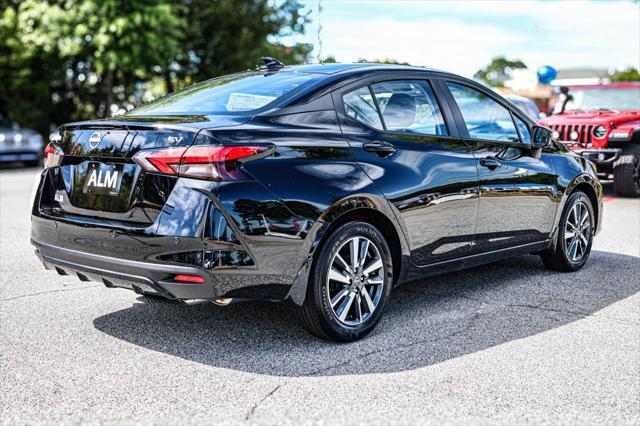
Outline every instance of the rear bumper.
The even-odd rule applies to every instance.
[[[323,223],[304,220],[293,215],[256,181],[241,181],[221,184],[180,178],[152,223],[124,222],[106,217],[103,211],[96,217],[84,212],[69,212],[66,187],[60,185],[60,168],[43,172],[34,189],[31,222],[31,240],[45,267],[86,280],[101,282],[108,287],[120,287],[186,301],[195,299],[212,300],[231,298],[235,299],[281,301],[298,306],[304,299],[309,258],[318,231]],[[203,283],[175,282],[175,275],[196,275],[203,278]],[[270,206],[258,215],[245,206]],[[283,219],[283,212],[291,215]],[[61,195],[61,201],[54,195]]]
[[[8,150],[4,149],[0,151],[0,163],[14,162],[19,161],[38,161],[41,156],[40,150],[32,149],[20,149]]]
[[[172,299],[186,300],[201,299],[214,299],[219,297],[219,291],[203,271],[198,268],[172,265],[167,265],[116,258],[72,250],[41,243],[31,240],[36,249],[36,253],[44,265],[46,269],[55,269],[60,275],[74,275],[83,281],[94,281],[103,283],[107,287],[119,287],[133,290],[138,293],[154,293]],[[172,281],[172,277],[179,274],[199,275],[206,279],[204,283],[191,284]]]
[[[55,270],[60,274],[75,276],[84,281],[102,282],[106,287],[118,287],[132,290],[138,293],[154,293],[165,297],[185,301],[227,299],[282,301],[299,305],[299,300],[291,300],[290,292],[297,281],[304,278],[299,272],[303,262],[296,268],[294,276],[285,273],[281,265],[278,272],[256,266],[242,267],[227,266],[218,268],[160,260],[163,254],[176,250],[180,251],[182,245],[187,250],[201,250],[212,242],[204,242],[199,238],[174,237],[151,235],[119,234],[105,228],[92,228],[32,215],[31,242],[46,269]],[[279,265],[284,261],[291,263],[296,261],[285,255],[282,260],[273,250],[273,243],[264,248],[265,256],[271,259],[272,264]],[[204,279],[204,283],[187,283],[174,281],[175,275],[197,275]],[[261,253],[262,248],[254,247],[254,253]]]

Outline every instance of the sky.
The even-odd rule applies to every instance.
[[[322,12],[318,20],[318,0],[301,0],[313,21],[307,28],[305,35],[284,39],[284,43],[297,41],[314,43],[313,59],[317,62],[318,34],[318,23],[321,23],[322,57],[332,55],[340,62],[353,62],[363,58],[371,60],[389,58],[417,65],[450,71],[470,76],[489,62],[492,57],[499,55],[520,59],[532,70],[544,65],[560,68],[582,67],[623,69],[629,66],[640,68],[640,2],[629,0],[594,1],[518,0],[485,1],[481,0],[367,1],[321,0]]]

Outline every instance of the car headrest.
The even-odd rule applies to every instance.
[[[416,106],[414,98],[408,94],[400,93],[395,93],[390,98],[384,110],[383,115],[386,124],[388,128],[405,128],[415,123],[416,110]]]

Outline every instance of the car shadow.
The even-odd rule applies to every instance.
[[[212,305],[187,306],[174,302],[140,297],[131,307],[96,318],[93,325],[104,333],[142,347],[212,366],[276,376],[314,376],[395,372],[424,367],[553,329],[592,315],[610,315],[598,311],[640,291],[640,263],[637,257],[596,251],[583,269],[575,273],[548,272],[536,256],[527,256],[406,284],[395,289],[384,317],[372,334],[359,342],[340,344],[315,339],[300,328],[293,312],[279,305],[267,303],[248,303],[219,307]],[[628,318],[617,318],[622,321],[633,321]]]
[[[604,196],[609,197],[618,198],[618,194],[616,193],[614,185],[612,180],[600,180],[601,183],[603,188],[603,192]]]

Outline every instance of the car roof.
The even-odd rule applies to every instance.
[[[286,66],[283,70],[295,72],[302,72],[326,74],[347,74],[366,71],[420,71],[445,72],[443,71],[422,67],[406,65],[371,63],[328,63],[326,64],[310,64]]]

